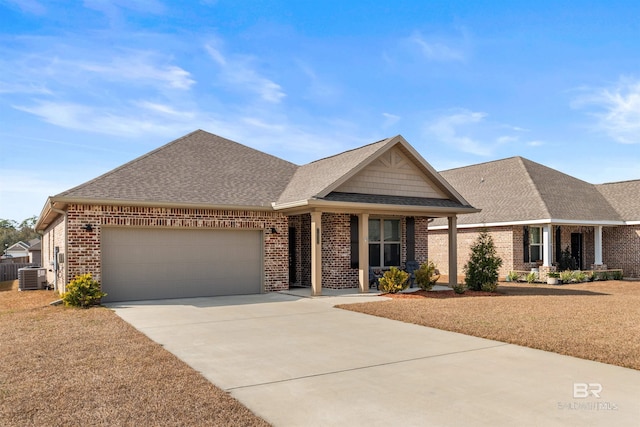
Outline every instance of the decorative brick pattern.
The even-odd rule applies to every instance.
[[[90,205],[69,205],[67,214],[68,252],[66,256],[68,277],[62,277],[63,284],[79,274],[91,273],[99,282],[101,278],[101,253],[100,242],[102,226],[130,227],[226,229],[255,229],[266,230],[264,237],[264,288],[266,292],[288,289],[288,218],[281,214],[272,212],[238,211],[197,209]],[[59,223],[55,223],[45,231],[44,238],[51,239],[62,234]],[[92,232],[85,229],[86,224],[91,224]],[[48,248],[43,255],[47,257],[51,256]],[[278,234],[269,232],[273,226]]]

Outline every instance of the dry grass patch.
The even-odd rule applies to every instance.
[[[396,298],[388,301],[340,305],[340,308],[441,329],[515,344],[601,362],[640,370],[640,282],[608,281],[559,286],[516,284],[497,288],[502,297],[442,298]]]
[[[83,310],[47,305],[58,297],[51,291],[16,291],[16,284],[12,284],[9,290],[0,291],[0,363],[3,367],[0,373],[0,426],[23,425],[166,425],[264,426],[268,424],[171,354],[119,318],[110,310],[100,307]]]

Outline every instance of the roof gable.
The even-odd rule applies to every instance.
[[[82,185],[59,194],[54,198],[147,202],[223,206],[267,206],[280,195],[297,168],[294,164],[213,134],[198,130],[161,147]]]
[[[397,196],[432,198],[443,199],[447,197],[443,191],[434,184],[433,180],[428,177],[397,145],[381,154],[377,158],[351,178],[336,188],[335,192]]]
[[[470,206],[429,164],[399,135],[353,150],[349,151],[300,167],[287,187],[278,200],[276,206],[317,198],[324,198],[336,192],[341,193],[414,197],[437,199],[450,199],[458,205]],[[413,188],[402,190],[398,188],[402,177],[413,183]],[[397,181],[385,187],[384,177]],[[368,185],[367,180],[375,177],[376,182]]]

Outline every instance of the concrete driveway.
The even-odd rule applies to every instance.
[[[307,298],[275,293],[260,295],[169,300],[109,304],[118,315],[232,395],[257,414],[276,426],[462,426],[564,426],[569,425],[640,426],[640,371],[623,368],[361,314],[333,308],[336,303],[382,300],[374,295],[362,295]]]

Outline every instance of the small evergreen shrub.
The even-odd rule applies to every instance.
[[[623,272],[621,271],[614,271],[613,273],[612,271],[612,276],[613,280],[623,280]]]
[[[379,283],[378,288],[381,292],[388,293],[396,293],[400,291],[405,290],[408,286],[409,273],[401,270],[396,267],[391,267],[390,270],[386,271],[383,276],[379,279]]]
[[[470,259],[464,267],[465,277],[465,284],[469,289],[478,291],[481,290],[483,285],[488,284],[493,284],[498,282],[498,270],[502,263],[502,259],[498,257],[492,237],[486,230],[482,230],[477,239],[471,248]]]
[[[526,279],[527,283],[531,284],[535,283],[538,279],[538,275],[536,272],[532,271],[526,275]]]
[[[455,284],[457,285],[453,285],[453,289],[456,294],[464,294],[467,289],[467,286],[464,284]]]
[[[414,271],[415,276],[415,280],[418,285],[420,289],[428,291],[435,285],[440,276],[435,264],[431,261],[427,260],[421,265],[419,269]]]
[[[102,292],[100,285],[97,281],[93,279],[92,275],[90,273],[77,276],[66,287],[66,292],[63,294],[62,299],[65,305],[68,306],[87,308],[92,305],[96,305],[100,303],[101,298],[108,294]]]

